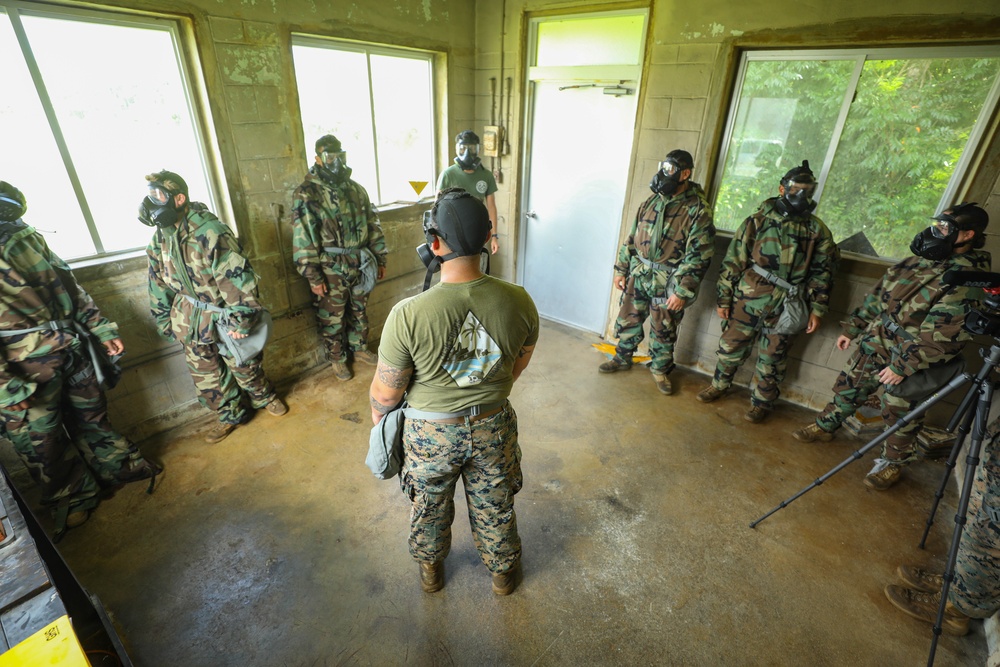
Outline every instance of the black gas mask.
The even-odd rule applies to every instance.
[[[961,230],[959,223],[947,212],[934,217],[935,223],[918,233],[911,242],[910,249],[917,256],[933,261],[941,261],[951,256],[954,252],[958,235]]]
[[[26,212],[26,200],[22,193],[15,187],[6,182],[0,181],[0,222],[13,222],[19,220]]]
[[[432,275],[440,270],[440,264],[458,257],[478,255],[489,237],[491,226],[488,212],[484,204],[464,190],[456,189],[442,193],[432,209],[424,212],[422,226],[426,242],[415,249],[426,269],[424,291],[428,289]],[[431,247],[436,237],[446,242],[451,252],[445,255],[435,255]]]
[[[464,170],[469,171],[473,171],[477,169],[481,163],[481,159],[479,156],[479,144],[464,143],[456,144],[456,157],[454,162]]]
[[[175,202],[176,195],[181,193],[171,191],[160,182],[152,181],[149,185],[149,194],[143,198],[138,211],[138,220],[145,225],[152,227],[166,228],[174,226],[180,217],[180,213]]]
[[[684,168],[675,160],[669,158],[660,162],[658,171],[654,175],[649,185],[650,189],[655,193],[668,197],[676,193],[678,189],[683,182],[680,177]]]
[[[775,203],[776,209],[783,215],[787,217],[795,217],[807,214],[816,208],[817,203],[811,198],[816,189],[816,180],[809,166],[808,160],[804,160],[801,165],[788,171],[782,179],[780,183],[785,190]]]
[[[336,183],[341,183],[347,181],[352,173],[352,169],[347,166],[347,155],[346,151],[331,149],[324,149],[319,155],[321,164],[318,165],[320,176],[329,182]]]

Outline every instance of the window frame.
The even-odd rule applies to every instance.
[[[438,132],[437,109],[439,100],[436,93],[438,88],[437,64],[440,53],[425,49],[360,41],[293,31],[290,36],[290,45],[293,49],[297,46],[326,49],[364,54],[366,63],[371,129],[374,144],[375,192],[372,201],[379,208],[411,203],[399,200],[382,202],[381,176],[378,133],[375,120],[376,111],[372,79],[371,56],[376,55],[405,58],[425,61],[428,68],[428,97],[432,106],[430,117],[430,139],[431,151],[428,157],[431,179],[428,184],[435,184],[439,175],[437,150]],[[301,100],[298,119],[308,165],[312,163],[313,152],[302,122]],[[298,77],[295,73],[293,84],[298,91]],[[416,202],[427,196],[414,194]],[[292,60],[294,72],[294,55]]]
[[[825,49],[797,49],[791,50],[747,49],[742,52],[733,85],[731,100],[728,107],[718,155],[717,168],[713,180],[712,196],[714,205],[722,184],[738,110],[743,97],[743,88],[749,63],[757,61],[779,61],[840,60],[855,61],[855,67],[848,84],[837,120],[832,132],[826,157],[818,175],[818,184],[814,198],[819,204],[828,178],[857,89],[865,63],[869,60],[906,59],[1000,58],[1000,44],[959,46],[931,46]],[[952,174],[935,210],[937,215],[950,205],[972,176],[969,172],[970,167],[982,149],[984,139],[988,139],[991,126],[990,120],[996,112],[1000,103],[1000,71],[989,91]],[[890,258],[856,255],[861,258],[886,261]]]
[[[206,194],[207,204],[215,211],[222,209],[231,215],[231,210],[218,185],[221,168],[214,140],[210,110],[203,83],[196,75],[200,70],[194,50],[189,47],[191,31],[185,17],[141,11],[49,6],[15,0],[0,0],[0,20],[10,21],[25,66],[28,70],[35,92],[45,114],[46,123],[59,151],[59,156],[71,184],[96,252],[66,260],[72,267],[106,263],[139,256],[145,253],[144,247],[106,252],[101,238],[45,83],[21,20],[22,16],[45,18],[101,25],[151,29],[168,33],[171,38],[175,65],[179,74],[202,168],[209,190]]]

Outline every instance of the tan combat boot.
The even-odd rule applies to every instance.
[[[868,473],[864,479],[865,486],[873,490],[882,491],[886,490],[890,488],[903,478],[903,465],[901,464],[882,459],[877,459],[876,463],[872,470]]]
[[[265,409],[270,415],[278,417],[285,415],[288,411],[287,407],[280,398],[276,397],[265,406]]]
[[[744,420],[754,424],[757,424],[763,421],[769,414],[771,410],[766,407],[757,405],[759,406],[752,406],[744,415]]]
[[[619,371],[626,371],[631,369],[632,364],[621,361],[617,357],[613,357],[612,359],[599,365],[599,372],[604,373],[613,373]]]
[[[520,571],[520,564],[516,563],[511,569],[504,573],[500,574],[492,574],[492,590],[496,595],[505,596],[510,594],[517,588]]]
[[[341,381],[349,381],[353,376],[352,372],[344,361],[333,361],[331,364],[335,377]]]
[[[930,623],[935,623],[941,598],[940,592],[930,593],[913,590],[894,585],[887,585],[884,590],[887,599],[896,607],[908,615],[919,620]],[[968,633],[970,618],[959,611],[950,603],[946,603],[942,626],[942,633],[953,636],[963,636]]]
[[[670,395],[672,392],[672,384],[668,376],[663,374],[653,373],[652,375],[657,388],[659,392],[665,395]]]
[[[943,588],[943,574],[932,573],[915,567],[900,565],[897,570],[897,574],[902,582],[909,588],[920,591],[930,593],[939,593]]]
[[[717,389],[712,385],[710,385],[697,394],[697,400],[704,403],[711,403],[725,395],[728,391]]]
[[[204,438],[205,442],[210,444],[214,444],[222,441],[237,428],[241,425],[239,424],[222,423],[220,422],[213,427]]]
[[[419,563],[420,573],[420,582],[423,591],[427,593],[433,593],[442,589],[444,585],[444,561],[431,563],[422,561]]]
[[[797,440],[801,442],[826,442],[831,441],[834,437],[834,433],[826,431],[814,423],[800,429],[793,431],[792,436]]]

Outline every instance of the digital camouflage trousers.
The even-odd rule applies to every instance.
[[[411,502],[409,550],[414,559],[425,562],[438,562],[445,559],[450,550],[455,507],[454,496],[458,479],[462,479],[474,543],[485,565],[494,574],[506,573],[520,560],[521,548],[514,508],[514,496],[522,487],[521,453],[517,437],[517,421],[513,408],[509,404],[499,413],[471,423],[449,424],[407,419],[404,428],[404,459],[400,479],[401,488]]]
[[[785,376],[789,351],[795,335],[767,334],[762,331],[761,317],[747,311],[745,301],[738,299],[733,302],[729,319],[724,322],[717,355],[717,364],[712,383],[716,389],[724,390],[730,387],[738,370],[751,353],[756,341],[758,353],[754,375],[751,384],[751,404],[770,409],[780,394],[779,387]]]
[[[145,463],[136,446],[113,429],[108,419],[106,399],[98,384],[90,361],[74,350],[65,350],[48,357],[30,359],[18,364],[19,370],[38,382],[35,391],[28,400],[28,410],[2,409],[3,429],[33,479],[41,487],[41,504],[52,507],[68,507],[69,512],[91,509],[97,506],[102,488],[115,486],[122,482],[119,478]]]
[[[621,299],[621,304],[615,327],[615,333],[618,338],[616,349],[616,356],[620,361],[631,363],[633,355],[644,338],[643,326],[646,319],[650,318],[650,336],[649,349],[651,360],[650,369],[653,373],[667,375],[674,369],[674,349],[677,338],[678,327],[683,317],[683,311],[668,311],[664,303],[653,304],[653,298],[663,299],[665,288],[657,288],[648,280],[639,279],[634,275],[629,277]]]
[[[977,468],[967,516],[967,522],[960,543],[949,599],[961,612],[976,618],[988,618],[1000,609],[1000,505],[1000,465],[991,448],[985,454],[983,463]]]
[[[825,431],[832,432],[838,429],[881,385],[878,374],[887,364],[875,356],[863,353],[857,348],[833,386],[834,397],[816,419],[816,424]],[[882,445],[881,458],[900,463],[909,463],[917,458],[915,439],[923,424],[923,415],[891,435]],[[883,419],[887,427],[891,427],[911,409],[911,401],[883,392],[881,400]]]
[[[217,413],[220,423],[241,424],[249,419],[244,394],[253,408],[265,407],[277,395],[262,366],[262,353],[243,366],[237,366],[231,356],[221,354],[219,345],[213,343],[209,345],[184,344],[185,359],[196,388],[200,404]]]
[[[361,289],[358,284],[361,279],[360,272],[353,267],[344,269],[347,273],[343,274],[324,267],[324,273],[328,290],[326,294],[314,297],[320,334],[326,346],[330,361],[346,361],[348,350],[360,350],[367,349],[369,330],[366,308],[369,294]]]

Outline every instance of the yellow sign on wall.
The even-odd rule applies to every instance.
[[[46,665],[57,665],[61,667],[91,667],[73,630],[69,617],[64,615],[51,624],[43,628],[4,653],[0,655],[0,667],[40,667]]]

